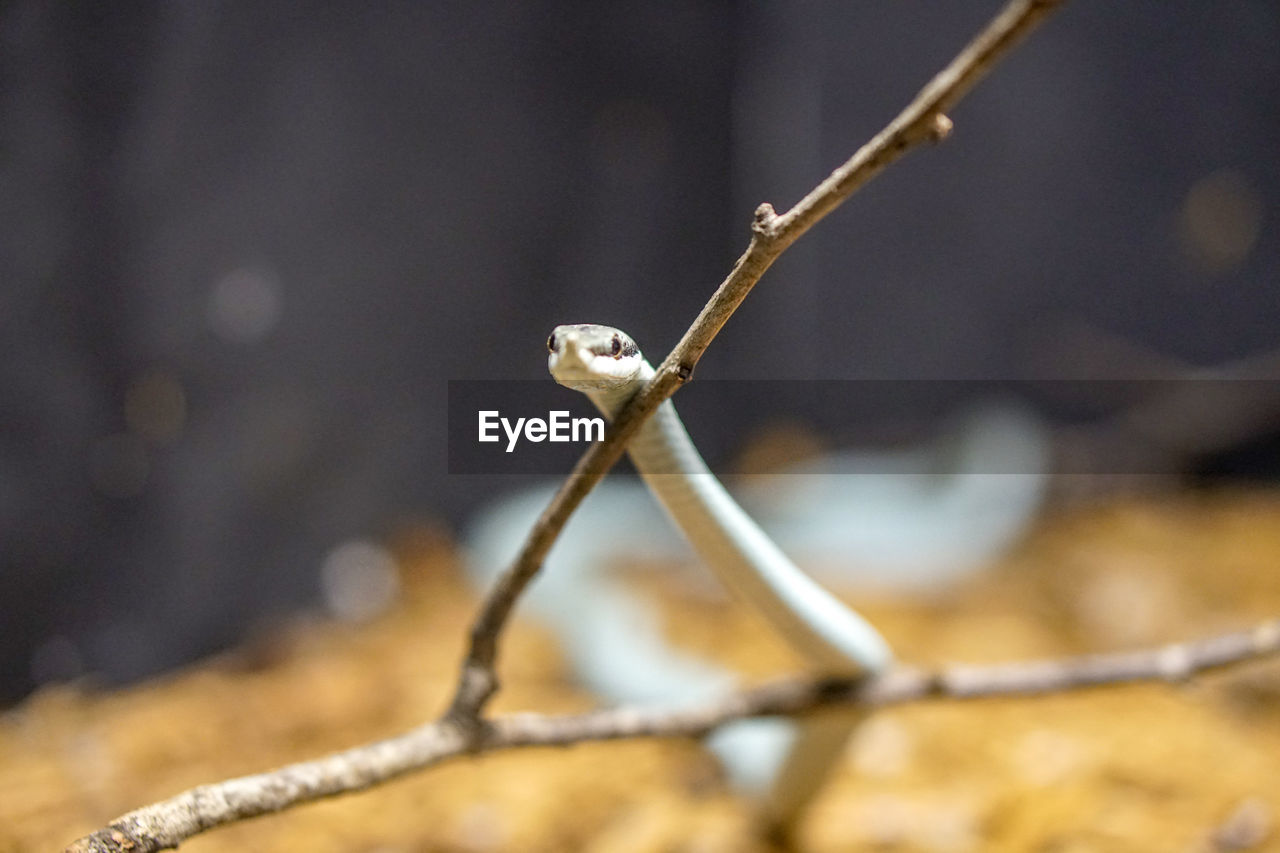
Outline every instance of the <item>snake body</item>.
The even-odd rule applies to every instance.
[[[644,481],[700,557],[718,576],[723,584],[761,612],[812,663],[833,675],[882,672],[893,660],[888,645],[871,625],[802,572],[772,541],[726,491],[699,454],[670,401],[664,401],[633,438],[627,450]],[[610,420],[655,373],[630,337],[612,327],[586,324],[558,326],[548,339],[549,369],[558,383],[585,393]],[[844,714],[813,718],[801,723],[779,766],[773,767],[764,806],[775,826],[789,826],[808,803],[839,758],[859,716]],[[777,741],[778,731],[758,728],[729,731],[719,747],[759,753],[762,739]]]
[[[882,671],[893,658],[887,644],[873,627],[800,570],[730,496],[702,459],[670,401],[663,402],[628,445],[628,451],[642,478],[698,554],[728,588],[757,609],[813,663],[834,675]],[[606,325],[559,325],[548,339],[550,371],[558,383],[585,393],[610,420],[655,373],[628,335]]]
[[[791,476],[771,477],[767,488],[745,483],[742,498],[768,521],[769,538],[709,472],[671,404],[663,403],[628,445],[647,486],[614,481],[596,488],[572,517],[548,556],[546,570],[527,596],[527,608],[558,634],[576,677],[596,693],[618,703],[674,705],[709,700],[734,684],[735,675],[666,644],[660,616],[607,566],[636,557],[674,565],[690,558],[678,538],[662,536],[663,520],[652,498],[655,494],[697,554],[727,586],[760,610],[818,670],[836,675],[883,669],[890,656],[878,633],[793,565],[775,541],[833,582],[876,586],[899,593],[930,594],[988,562],[1016,538],[1035,514],[1044,485],[1045,447],[1040,425],[1021,407],[1001,401],[974,409],[948,425],[939,444],[885,456],[858,452],[828,456]],[[806,717],[797,723],[782,719],[744,720],[718,728],[706,741],[738,790],[764,795],[763,805],[776,826],[791,825],[839,757],[857,718],[843,714]],[[617,330],[599,326],[559,327],[548,341],[550,370],[560,383],[584,393],[610,419],[654,373],[631,339]],[[509,563],[557,487],[550,483],[502,498],[478,517],[467,532],[468,569],[478,587],[487,587],[501,567]]]

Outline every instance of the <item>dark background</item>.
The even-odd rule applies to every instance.
[[[42,681],[89,674],[108,681],[136,678],[213,650],[318,598],[317,566],[336,545],[430,518],[456,525],[507,485],[497,478],[446,475],[446,380],[542,377],[544,337],[555,323],[593,321],[622,325],[655,357],[674,343],[746,243],[751,212],[763,200],[785,209],[889,120],[998,8],[997,2],[475,2],[464,4],[57,3],[16,0],[0,7],[0,699],[13,700]],[[699,378],[1129,378],[1244,357],[1280,344],[1276,200],[1280,195],[1280,5],[1268,0],[1077,1],[1069,4],[955,110],[953,138],[892,168],[787,254],[729,324],[699,368]]]

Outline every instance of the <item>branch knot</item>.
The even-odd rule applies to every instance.
[[[934,114],[929,126],[928,132],[932,142],[937,143],[946,139],[950,134],[954,126],[953,121],[946,115],[940,112]]]
[[[765,202],[759,205],[756,209],[754,213],[752,225],[752,230],[755,234],[763,236],[772,236],[772,227],[778,216],[770,203]]]

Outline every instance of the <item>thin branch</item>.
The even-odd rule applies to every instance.
[[[481,738],[475,740],[447,719],[417,728],[397,737],[265,773],[202,786],[122,816],[106,828],[70,844],[65,853],[147,853],[173,847],[204,830],[330,796],[361,790],[404,774],[466,755],[524,747],[551,746],[642,737],[698,737],[730,721],[752,717],[797,715],[842,706],[878,707],[941,698],[956,700],[1034,695],[1142,681],[1183,681],[1199,673],[1280,654],[1280,619],[1247,630],[1200,640],[1137,651],[998,665],[961,665],[935,670],[901,669],[870,679],[795,678],[780,680],[684,709],[618,708],[573,715],[510,714],[485,721]]]
[[[920,144],[946,138],[953,124],[943,111],[950,109],[1013,47],[1063,0],[1013,0],[932,80],[892,122],[790,210],[779,216],[768,203],[756,209],[749,246],[676,346],[658,368],[655,376],[616,418],[604,440],[589,447],[533,527],[519,554],[485,599],[470,632],[470,640],[450,714],[457,722],[473,728],[486,702],[499,689],[495,669],[499,637],[519,596],[539,571],[546,556],[576,507],[622,456],[627,443],[653,411],[691,378],[694,368],[718,332],[779,255],[809,229],[883,169]]]
[[[698,734],[727,720],[752,715],[797,712],[833,702],[839,682],[798,681],[762,688],[698,710],[666,713],[623,709],[578,718],[572,723],[530,715],[483,720],[480,712],[499,687],[495,669],[499,638],[521,593],[536,574],[572,512],[619,458],[644,420],[687,381],[713,338],[778,256],[853,192],[914,147],[947,137],[952,121],[944,114],[1003,56],[1063,0],[1014,0],[883,130],[788,212],[778,216],[768,203],[757,208],[748,248],[652,379],[618,415],[605,438],[588,449],[535,524],[518,555],[484,601],[470,630],[469,643],[452,703],[442,719],[395,738],[271,772],[193,789],[172,799],[129,813],[103,830],[73,844],[68,850],[149,851],[168,848],[206,829],[324,797],[362,789],[458,755],[520,745],[550,744],[648,734]],[[938,691],[946,680],[900,673],[892,684],[916,684],[919,690],[905,698],[918,698]],[[859,687],[845,681],[842,690],[850,702],[870,688],[888,689],[882,679]]]

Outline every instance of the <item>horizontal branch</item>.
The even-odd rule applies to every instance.
[[[958,665],[935,670],[904,668],[868,680],[795,678],[776,681],[683,709],[615,708],[574,715],[511,714],[484,721],[478,738],[448,720],[428,724],[397,737],[265,773],[202,786],[122,816],[105,829],[72,843],[65,853],[147,853],[169,848],[204,830],[311,801],[365,788],[460,756],[522,747],[553,746],[641,737],[697,737],[731,721],[752,717],[794,716],[835,707],[878,707],[932,699],[967,699],[1020,696],[1145,681],[1182,681],[1202,672],[1280,654],[1280,620],[1272,620],[1249,630],[1145,650],[997,665]]]

